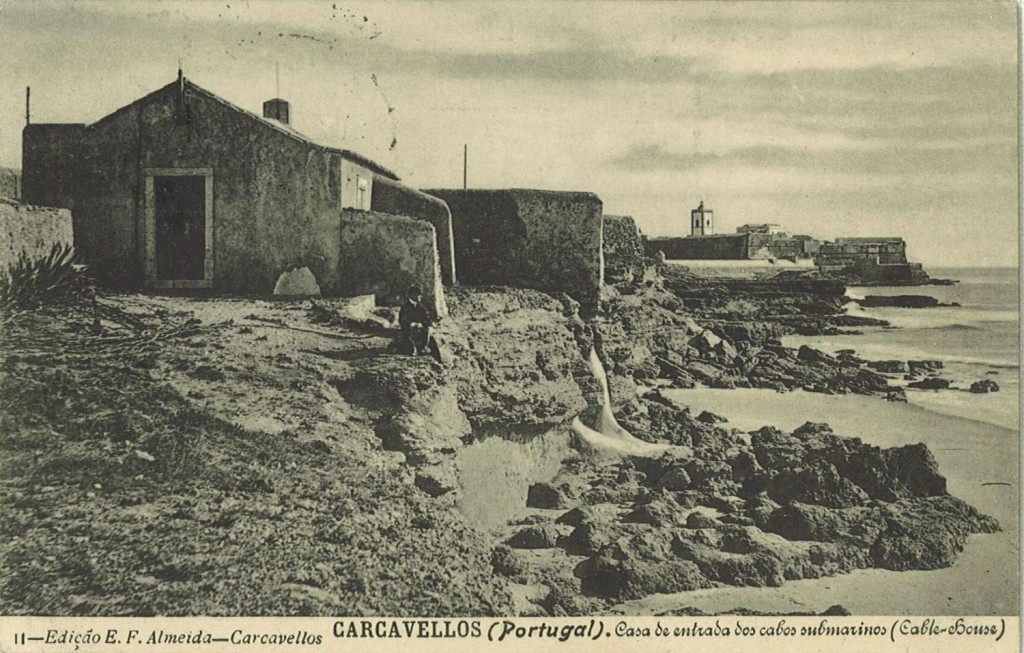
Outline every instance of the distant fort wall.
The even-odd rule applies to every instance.
[[[760,232],[742,232],[744,233],[668,238],[650,238],[645,241],[645,249],[648,255],[655,256],[660,250],[669,260],[762,260],[783,259],[794,260],[812,257],[817,251],[819,242],[807,236],[791,236],[787,234]]]
[[[747,259],[747,248],[748,234],[723,234],[721,235],[659,238],[648,238],[645,242],[646,253],[651,256],[656,256],[658,252],[662,252],[666,258],[671,260],[706,259]]]

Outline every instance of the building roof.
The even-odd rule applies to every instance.
[[[118,109],[90,125],[91,127],[103,124],[136,106],[143,103],[181,83],[190,90],[225,107],[235,111],[266,126],[305,144],[337,154],[397,182],[399,178],[395,173],[371,160],[353,151],[319,144],[298,132],[289,126],[276,120],[270,119],[244,109],[199,86],[187,78],[182,77],[180,81],[176,80]]]

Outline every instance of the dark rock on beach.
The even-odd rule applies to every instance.
[[[882,361],[874,361],[866,363],[867,367],[871,368],[879,372],[891,374],[900,374],[909,372],[910,368],[906,362],[895,360],[886,360]]]
[[[982,379],[972,383],[969,389],[970,393],[981,394],[994,392],[998,392],[1000,389],[997,383],[989,379]]]
[[[928,390],[938,390],[947,389],[951,386],[948,380],[937,377],[930,377],[920,381],[916,381],[908,383],[908,387],[917,389]]]
[[[862,299],[856,300],[861,306],[868,307],[889,307],[912,308],[928,308],[943,305],[935,298],[930,296],[918,295],[896,295],[892,296],[874,295],[868,295]]]

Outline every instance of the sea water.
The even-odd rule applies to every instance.
[[[968,418],[1019,430],[1020,410],[1020,354],[1019,277],[1017,268],[930,269],[933,277],[958,279],[961,283],[951,286],[898,287],[850,287],[846,293],[852,298],[876,295],[922,294],[931,296],[946,304],[957,303],[961,305],[918,309],[889,307],[863,308],[853,301],[846,306],[849,313],[888,321],[895,328],[862,327],[863,335],[801,337],[791,336],[782,340],[787,346],[796,347],[805,344],[830,353],[840,349],[853,349],[862,357],[871,360],[941,360],[945,366],[941,373],[960,391],[930,391],[907,389],[908,402],[936,412]],[[993,379],[1001,389],[998,393],[972,394],[966,390],[979,379]],[[897,377],[895,384],[905,385],[905,381]]]

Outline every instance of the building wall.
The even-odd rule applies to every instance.
[[[606,281],[630,281],[642,276],[644,268],[644,252],[641,235],[633,218],[626,216],[603,215],[603,245],[605,276]]]
[[[31,125],[24,128],[24,192],[27,201],[71,208],[74,215],[76,245],[99,279],[117,287],[141,288],[143,284],[145,188],[146,169],[164,168],[209,168],[213,177],[214,288],[242,292],[271,292],[280,273],[295,266],[309,266],[326,294],[341,287],[337,278],[342,164],[339,154],[295,140],[212,98],[186,87],[189,124],[180,124],[175,84],[90,126]]]
[[[376,179],[374,184],[371,209],[374,211],[407,216],[425,220],[434,226],[437,237],[437,243],[443,283],[449,285],[456,282],[455,247],[454,249],[451,213],[448,206],[443,200],[418,190],[411,188],[391,179],[381,176]]]
[[[7,199],[0,199],[0,271],[7,270],[12,264],[16,263],[23,252],[33,259],[47,255],[55,244],[73,244],[72,217],[70,211],[56,208],[33,206]]]
[[[405,216],[345,209],[341,212],[339,258],[339,277],[343,294],[375,294],[379,303],[399,304],[403,302],[410,286],[419,285],[423,290],[425,303],[441,316],[447,315],[434,227],[426,221]]]
[[[374,174],[368,169],[347,159],[341,158],[341,178],[342,184],[341,189],[340,208],[353,208],[366,211],[371,209],[372,200],[374,189]]]
[[[23,129],[22,199],[33,204],[66,208],[74,212],[75,194],[73,171],[86,127],[82,124],[30,124]]]
[[[565,292],[586,305],[596,305],[603,279],[602,224],[602,202],[595,194],[517,189],[503,190],[464,190],[443,189],[426,191],[444,200],[451,210],[456,263],[460,281],[469,284],[483,285],[488,284],[527,287],[553,292]]]

